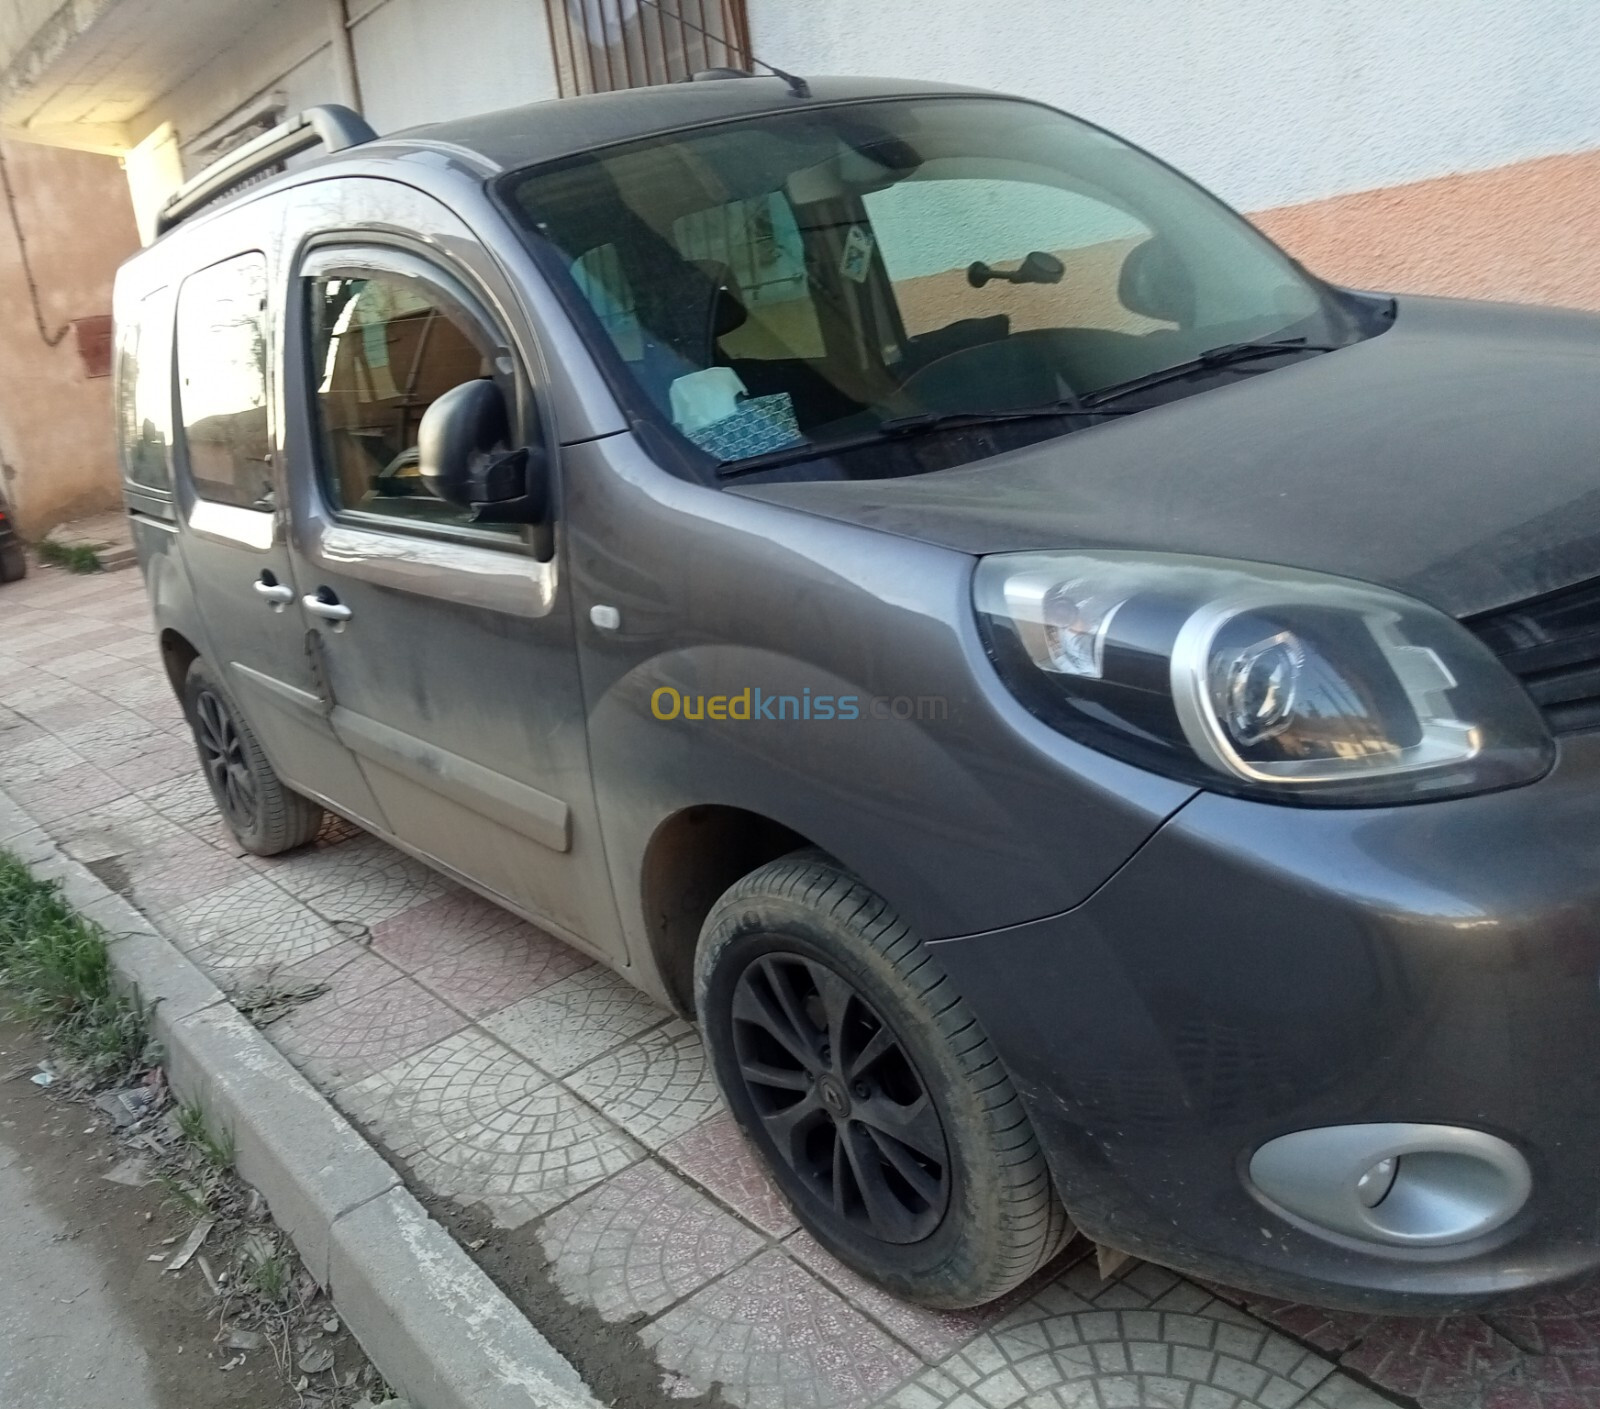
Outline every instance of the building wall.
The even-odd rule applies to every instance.
[[[380,133],[423,123],[470,115],[558,96],[543,0],[399,0],[386,0],[367,9],[352,4],[352,38],[366,115]]]
[[[349,0],[350,32],[364,114],[380,133],[557,96],[543,0]],[[191,174],[212,159],[211,144],[240,116],[269,103],[293,112],[315,104],[344,101],[331,48],[332,21],[329,0],[286,0],[270,9],[226,51],[174,85],[131,124],[141,134],[169,121],[177,132],[186,167]]]
[[[109,378],[87,376],[73,322],[110,313],[113,271],[137,246],[127,188],[116,159],[20,143],[0,142],[37,290],[38,322],[9,210],[0,209],[0,469],[22,533],[35,538],[66,519],[118,506],[120,491],[115,467]]]
[[[1329,277],[1399,291],[1536,299],[1600,308],[1600,260],[1594,236],[1600,156],[1600,2],[1583,0],[1162,0],[911,0],[748,0],[753,48],[766,60],[806,74],[882,71],[1022,93],[1061,106],[1147,147],[1248,212],[1312,268]]]

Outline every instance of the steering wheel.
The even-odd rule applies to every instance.
[[[1002,340],[960,349],[938,358],[911,374],[898,389],[898,397],[913,415],[917,411],[987,411],[1054,401],[1064,394],[1061,381],[1069,381],[1063,344],[1064,329],[1035,329],[1014,333]]]

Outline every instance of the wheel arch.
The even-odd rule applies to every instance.
[[[768,862],[813,844],[808,838],[768,816],[736,806],[700,803],[682,808],[659,823],[646,848],[640,873],[641,905],[654,963],[670,1002],[684,1017],[694,1016],[693,966],[701,926],[715,903],[734,883]]]
[[[184,684],[189,668],[200,655],[198,648],[183,634],[172,628],[165,628],[160,633],[159,646],[162,663],[173,692],[181,701],[184,693]]]

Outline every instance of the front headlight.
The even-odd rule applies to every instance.
[[[1134,763],[1215,790],[1306,804],[1376,805],[1477,792],[1531,782],[1549,771],[1554,743],[1529,696],[1484,646],[1461,625],[1433,608],[1376,586],[1284,568],[1197,558],[1107,551],[997,555],[981,561],[975,579],[975,604],[986,644],[1003,678],[1028,709],[1061,731]]]

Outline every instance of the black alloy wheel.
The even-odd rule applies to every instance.
[[[229,824],[238,832],[248,831],[255,825],[259,803],[244,744],[225,703],[212,691],[204,689],[194,695],[195,731],[202,762],[213,793]]]
[[[939,1111],[899,1036],[845,978],[816,959],[776,949],[753,959],[736,980],[732,1003],[733,1037],[739,1076],[777,1154],[804,1188],[846,1223],[886,1243],[920,1242],[938,1227],[949,1205],[951,1180],[948,1145]]]

